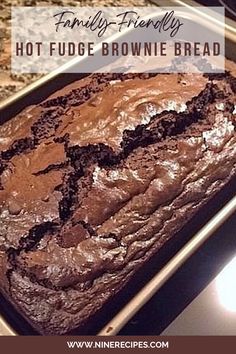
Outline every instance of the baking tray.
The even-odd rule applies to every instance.
[[[207,14],[199,9],[198,7],[203,7],[205,6],[201,4],[196,1],[192,0],[167,0],[169,1],[163,0],[150,0],[152,3],[160,7],[164,7],[169,6],[176,7],[180,6],[181,7],[185,7],[191,9],[194,13],[206,18],[206,19],[211,21],[211,23],[213,22],[217,23],[217,20],[213,18],[209,18],[208,14]],[[230,40],[235,41],[236,29],[236,22],[230,18],[226,17],[225,18],[225,35],[227,39],[232,39]],[[220,3],[218,6],[221,7]]]
[[[127,322],[152,296],[171,276],[216,230],[224,222],[236,211],[236,197],[231,197],[235,192],[232,184],[224,198],[225,191],[221,190],[221,196],[217,199],[218,206],[215,210],[213,202],[211,211],[216,214],[207,220],[203,218],[203,225],[199,223],[198,231],[196,227],[185,230],[186,236],[181,235],[182,241],[178,250],[174,247],[170,253],[170,259],[166,258],[164,253],[165,262],[160,263],[156,273],[143,284],[143,288],[132,295],[130,301],[125,304],[121,302],[120,309],[116,310],[114,317],[105,320],[106,324],[101,331],[101,328],[94,331],[99,335],[115,335]],[[43,77],[6,100],[0,103],[0,123],[9,120],[27,106],[40,102],[56,91],[69,84],[86,76],[86,74],[69,74],[63,73],[63,68],[59,68],[53,72]],[[3,310],[4,314],[0,318],[0,335],[15,335],[22,334],[20,330],[21,320],[24,321],[21,317],[18,318],[17,325],[13,329],[11,325],[18,314],[10,311],[10,316]],[[226,57],[232,60],[236,61],[236,35],[232,35],[233,31],[230,31],[229,37],[226,31]],[[216,31],[218,26],[211,18],[199,17],[199,14],[193,13],[190,20],[198,21],[201,25],[205,26],[207,30]],[[67,63],[67,67],[80,64],[81,59]],[[162,15],[159,10],[157,14],[153,13],[153,18],[157,18]],[[7,302],[3,304],[6,307],[10,306]],[[29,333],[33,333],[29,326]],[[178,244],[177,237],[174,242]],[[229,203],[223,206],[226,201]],[[220,211],[218,207],[223,207]],[[162,249],[159,258],[161,258]],[[124,36],[123,33],[120,38]],[[202,225],[201,231],[199,229]]]
[[[215,231],[232,215],[236,212],[236,195],[202,228],[195,235],[155,276],[134,296],[128,304],[124,306],[121,310],[98,334],[104,336],[108,336],[117,334],[134,315],[138,312],[163,285],[183,264]]]

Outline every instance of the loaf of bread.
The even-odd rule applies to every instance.
[[[29,107],[12,119],[0,126],[0,290],[36,330],[42,334],[64,334],[80,328],[92,318],[116,294],[129,282],[136,271],[154,255],[158,256],[158,251],[171,238],[219,191],[236,175],[236,79],[229,71],[224,74],[94,74],[73,83],[39,104]]]

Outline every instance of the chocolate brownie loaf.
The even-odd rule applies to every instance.
[[[85,323],[131,280],[136,271],[155,253],[158,258],[158,250],[183,227],[202,206],[230,180],[235,177],[236,171],[236,80],[230,71],[219,75],[183,74],[117,74],[91,75],[63,89],[38,105],[30,107],[0,127],[0,286],[2,292],[37,331],[43,334],[63,334],[80,327]]]

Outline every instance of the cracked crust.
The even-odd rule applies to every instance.
[[[135,272],[189,221],[191,217],[235,176],[236,162],[235,106],[236,79],[227,73],[223,75],[170,74],[92,75],[63,94],[63,90],[37,106],[29,108],[13,119],[0,127],[0,178],[1,184],[0,197],[1,219],[0,242],[0,280],[2,290],[16,307],[37,330],[44,334],[60,334],[67,333],[89,321],[95,313],[131,279]]]

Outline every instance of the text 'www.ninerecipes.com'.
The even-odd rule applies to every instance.
[[[126,340],[128,341],[67,341],[67,345],[69,349],[168,349],[169,347],[169,342],[167,341],[130,341]]]

